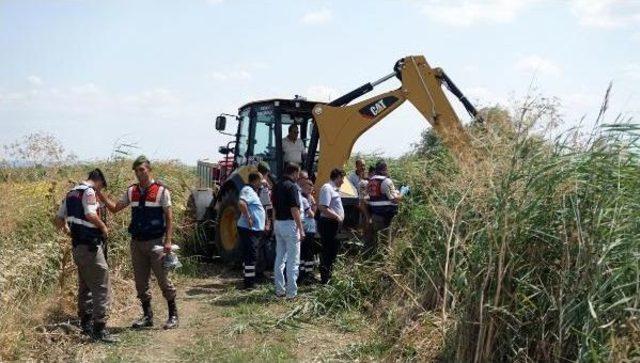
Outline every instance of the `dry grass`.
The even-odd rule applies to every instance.
[[[71,243],[67,237],[55,231],[52,220],[59,204],[72,182],[82,180],[91,166],[76,165],[69,167],[2,169],[4,181],[0,183],[0,192],[4,196],[0,201],[0,306],[0,360],[39,358],[44,351],[53,358],[57,350],[61,354],[70,346],[77,344],[80,338],[77,334],[68,334],[72,326],[65,322],[76,320],[75,304],[76,274],[71,255]],[[119,215],[110,217],[108,223],[111,230],[109,259],[114,294],[113,317],[134,306],[135,293],[130,282],[131,272],[128,254],[128,237],[125,231],[129,216],[126,211]],[[192,170],[176,163],[167,162],[154,165],[156,177],[164,181],[172,190],[176,221],[176,242],[181,243],[190,238],[192,226],[186,217],[186,201],[189,185],[193,185],[195,176]],[[128,161],[121,160],[98,164],[106,172],[110,185],[109,192],[117,198],[134,179]]]

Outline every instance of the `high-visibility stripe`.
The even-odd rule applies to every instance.
[[[161,206],[159,202],[146,202],[145,205],[147,207],[159,207]]]
[[[135,201],[137,202],[130,202],[130,206],[133,207],[137,207],[139,206],[139,202]]]
[[[382,200],[384,201],[370,201],[369,200],[368,205],[373,206],[395,206],[396,204],[391,201],[387,200]]]
[[[255,270],[255,266],[250,266],[248,265],[243,268],[246,270]]]
[[[254,272],[249,273],[245,272],[244,276],[247,277],[255,277],[256,275],[256,273]]]
[[[93,228],[97,228],[93,223],[71,216],[67,216],[66,219],[66,221],[70,223],[82,225],[86,227]]]

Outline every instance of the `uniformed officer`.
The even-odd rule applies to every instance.
[[[95,169],[89,173],[87,180],[77,185],[69,191],[60,206],[55,219],[56,226],[72,236],[73,258],[78,270],[78,314],[80,319],[82,331],[97,341],[112,343],[116,341],[105,329],[110,300],[110,292],[109,271],[104,250],[104,245],[108,232],[107,227],[100,218],[96,192],[107,185],[105,178],[100,169]]]
[[[371,225],[372,233],[370,237],[372,240],[369,244],[368,248],[375,248],[377,239],[378,232],[387,229],[390,225],[393,218],[397,213],[398,209],[398,204],[402,198],[401,194],[397,191],[392,180],[388,176],[388,171],[386,162],[380,159],[376,164],[375,171],[375,175],[369,178],[367,186],[367,192],[368,196],[367,203],[368,210],[371,218]]]
[[[131,204],[131,221],[128,230],[132,237],[130,247],[133,268],[137,295],[141,302],[143,312],[143,316],[133,323],[132,327],[138,329],[153,326],[153,313],[151,307],[151,295],[149,287],[150,274],[152,270],[168,304],[168,318],[162,329],[169,329],[177,327],[179,322],[176,301],[176,289],[168,277],[168,271],[163,268],[163,259],[165,255],[171,252],[173,226],[170,193],[166,187],[152,178],[150,161],[142,154],[134,161],[133,166],[138,183],[131,185],[116,204],[104,195],[99,193],[100,198],[111,212],[116,213]]]

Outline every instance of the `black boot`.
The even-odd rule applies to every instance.
[[[150,301],[142,302],[143,316],[132,324],[132,328],[136,329],[140,329],[154,326],[153,325],[153,314]]]
[[[179,324],[178,314],[175,299],[173,300],[169,300],[168,303],[168,318],[166,322],[163,326],[163,329],[167,330],[170,329],[177,328]]]
[[[105,328],[106,323],[101,323],[93,322],[93,330],[92,337],[95,342],[112,343],[117,343],[119,339],[109,334]]]
[[[92,335],[92,330],[93,326],[92,321],[92,315],[90,314],[84,314],[80,319],[80,326],[82,333],[87,335],[90,336]]]

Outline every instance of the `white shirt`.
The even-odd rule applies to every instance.
[[[302,155],[305,151],[303,141],[299,138],[295,140],[297,141],[293,142],[287,137],[282,140],[282,148],[284,156],[283,160],[285,163],[290,162],[298,164],[302,164]]]
[[[350,182],[354,187],[359,196],[360,193],[359,188],[360,181],[361,183],[361,179],[354,170],[347,177]]]
[[[332,210],[337,214],[344,220],[344,211],[341,198],[338,187],[331,181],[324,184],[320,190],[318,204],[325,206]],[[322,214],[322,216],[327,217],[326,215]]]
[[[386,178],[381,184],[381,192],[385,194],[390,201],[399,197],[399,193],[397,191],[393,182],[390,178]]]

